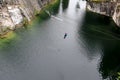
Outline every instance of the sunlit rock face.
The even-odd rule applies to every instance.
[[[0,34],[1,34],[7,30],[8,29],[13,29],[11,30],[15,29],[16,25],[17,25],[21,24],[24,20],[31,21],[31,20],[35,15],[36,14],[40,11],[42,7],[45,7],[43,6],[47,4],[51,1],[53,0],[33,0],[35,1],[31,0],[0,0]]]
[[[116,0],[112,0],[110,1],[111,0],[107,1],[100,0],[96,1],[92,0],[94,1],[88,1],[87,4],[87,9],[94,12],[104,15],[112,17],[114,21],[117,25],[118,26],[120,26],[120,1]]]

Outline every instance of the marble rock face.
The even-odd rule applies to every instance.
[[[87,5],[87,9],[93,12],[94,12],[104,15],[112,17],[113,21],[117,24],[118,27],[120,27],[120,2],[118,1],[102,2],[96,2],[98,3],[94,2],[90,1],[92,2],[88,2]]]
[[[33,18],[35,14],[35,12],[39,12],[43,6],[49,2],[51,1],[49,0],[33,0],[35,1],[31,0],[0,0],[0,32],[8,28],[11,29],[15,29],[15,26],[18,25],[24,21],[24,20],[31,21],[32,17]]]

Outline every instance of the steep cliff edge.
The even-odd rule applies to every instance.
[[[94,1],[87,1],[87,9],[93,12],[108,16],[112,17],[113,21],[115,22],[118,27],[120,27],[120,1],[115,0],[113,1],[104,1],[100,0],[96,1],[92,0]]]
[[[33,0],[35,1],[31,0],[0,0],[0,35],[2,35],[6,33],[10,30],[14,30],[16,27],[17,26],[22,26],[27,20],[28,22],[32,20],[33,17],[34,19],[34,16],[40,12],[43,7],[53,1],[57,1],[55,0]]]

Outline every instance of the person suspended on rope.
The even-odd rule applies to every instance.
[[[64,40],[67,36],[67,33],[64,34]]]

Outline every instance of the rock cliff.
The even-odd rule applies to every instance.
[[[120,27],[120,1],[115,0],[109,1],[111,0],[107,1],[103,0],[105,1],[102,0],[94,1],[95,0],[91,1],[87,1],[87,9],[93,12],[108,16],[112,17],[112,18],[118,27]]]
[[[51,2],[56,0],[0,0],[0,33],[1,35],[9,31],[10,30],[14,30],[17,25],[18,27],[21,23],[21,26],[24,22],[25,21],[31,21],[31,20],[35,15],[36,14],[39,12],[40,12],[40,11],[45,5],[50,3]]]

